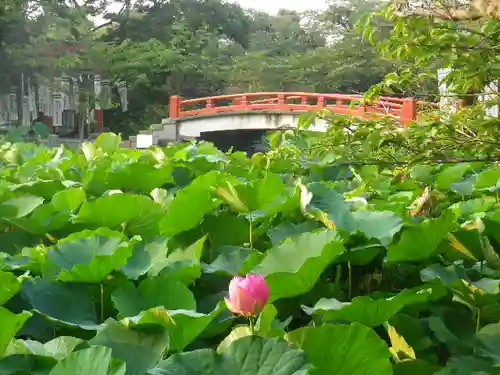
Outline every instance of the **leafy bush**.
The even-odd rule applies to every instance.
[[[223,154],[208,143],[183,144],[143,151],[119,149],[120,136],[105,133],[93,144],[85,144],[79,152],[20,143],[0,145],[0,374],[81,374],[180,375],[212,374],[279,375],[318,374],[354,375],[369,374],[498,374],[500,335],[500,258],[495,249],[500,245],[499,165],[483,162],[409,166],[403,173],[385,166],[336,164],[312,151],[318,140],[290,134],[273,139],[273,151],[248,158],[242,153]],[[223,303],[231,277],[251,272],[264,275],[270,288],[270,300],[254,324],[256,336],[249,336],[248,320],[232,315]]]

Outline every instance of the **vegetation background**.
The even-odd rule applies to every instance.
[[[100,74],[114,82],[125,80],[128,85],[129,110],[124,113],[119,109],[106,112],[106,124],[114,131],[129,135],[167,117],[169,96],[200,97],[228,93],[266,91],[293,91],[362,93],[396,68],[394,63],[377,56],[376,49],[363,39],[355,29],[355,22],[383,5],[380,1],[352,0],[332,2],[326,11],[299,13],[287,10],[271,15],[219,0],[125,1],[117,12],[110,13],[109,0],[5,0],[0,8],[0,90],[9,91],[12,85],[19,85],[21,74],[36,79],[48,79],[63,72]],[[54,54],[54,44],[70,42],[80,45],[79,51]]]

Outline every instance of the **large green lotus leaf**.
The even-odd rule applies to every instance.
[[[25,311],[19,314],[15,314],[4,308],[0,306],[0,358],[4,355],[5,351],[10,343],[17,333],[22,327],[28,318],[32,317],[32,313]]]
[[[390,319],[405,307],[409,305],[427,302],[430,300],[437,300],[447,295],[447,290],[443,287],[439,285],[418,288],[407,289],[392,297],[388,298],[373,299],[368,296],[362,296],[356,297],[349,303],[344,303],[334,299],[327,299],[323,298],[312,308],[302,308],[309,314],[316,314],[322,317],[323,321],[343,321],[360,323],[367,326],[374,327],[381,325]]]
[[[185,309],[188,310],[196,310],[196,301],[191,291],[181,282],[165,276],[158,276],[154,277],[148,277],[142,281],[137,288],[131,282],[123,285],[116,289],[112,294],[112,298],[115,306],[122,317],[128,317],[137,315],[141,312],[151,308],[161,306],[169,310]]]
[[[435,255],[441,242],[445,239],[447,235],[454,227],[454,215],[449,211],[447,211],[436,219],[428,219],[421,223],[403,230],[401,237],[398,243],[390,246],[388,250],[387,262],[403,262],[420,261],[428,259]]]
[[[81,187],[74,187],[59,192],[53,195],[51,202],[54,207],[58,210],[66,210],[75,213],[85,201],[86,199],[86,194],[85,190]]]
[[[469,163],[462,163],[449,166],[445,166],[443,171],[439,172],[436,176],[436,185],[441,189],[449,189],[451,184],[456,183],[462,180],[465,174],[472,169],[472,165]]]
[[[84,349],[74,352],[67,357],[58,362],[49,373],[48,375],[115,375],[125,375],[125,366],[122,364],[117,364],[113,363],[111,355],[111,349],[101,346],[94,346],[87,349]]]
[[[215,247],[227,245],[236,245],[234,246],[242,245],[249,242],[250,232],[250,222],[241,216],[237,216],[234,214],[227,211],[223,211],[216,215],[207,215],[203,220],[202,226],[203,232],[208,233],[211,246]]]
[[[457,265],[453,264],[447,267],[444,267],[438,264],[434,264],[427,267],[420,272],[421,278],[424,282],[438,281],[447,287],[462,301],[473,306],[480,307],[484,307],[496,302],[500,293],[500,280],[497,279],[485,278],[473,281],[467,276],[466,272]]]
[[[99,198],[94,201],[84,203],[75,219],[75,223],[80,223],[97,227],[106,227],[122,231],[123,230],[131,234],[137,234],[146,237],[151,237],[158,234],[158,223],[165,212],[162,207],[146,196],[117,193]]]
[[[169,276],[169,277],[183,282],[187,285],[189,285],[201,276],[201,259],[206,239],[206,235],[194,243],[186,248],[180,248],[173,251],[168,255],[166,259],[156,263],[149,271],[148,274],[154,276],[159,274]]]
[[[157,325],[166,328],[170,337],[170,349],[173,351],[181,351],[198,337],[208,326],[225,308],[222,302],[210,314],[204,314],[189,310],[167,310],[163,308],[153,308],[143,312],[136,316],[125,319],[124,321],[132,323],[136,325]]]
[[[389,320],[389,324],[402,336],[407,344],[414,349],[418,356],[419,352],[421,352],[435,346],[435,344],[430,337],[430,332],[426,332],[426,322],[415,317],[401,312],[399,313]]]
[[[362,232],[367,238],[376,238],[385,246],[390,244],[395,234],[399,232],[403,225],[402,219],[394,213],[390,211],[378,211],[360,210],[355,212],[351,212],[351,208],[342,195],[342,194],[320,182],[307,185],[308,192],[303,191],[302,196],[303,204],[306,211],[330,228],[338,228],[350,233],[358,231]],[[312,197],[308,195],[312,193]]]
[[[320,327],[304,327],[286,334],[285,340],[296,345],[307,353],[309,359],[316,369],[310,374],[361,375],[393,375],[392,366],[389,359],[391,355],[386,344],[373,330],[358,323],[353,323],[349,325],[340,324],[334,325],[327,324]]]
[[[88,230],[72,234],[58,243],[49,250],[44,270],[44,274],[65,282],[75,282],[100,283],[112,272],[119,269],[126,264],[127,260],[131,255],[135,241],[126,241],[121,233],[112,231],[106,228],[101,228],[94,231]]]
[[[337,260],[337,262],[342,263],[346,263],[350,262],[351,266],[354,265],[358,265],[362,266],[370,263],[381,253],[386,249],[379,244],[369,244],[367,245],[358,246],[351,248],[347,249]]]
[[[104,165],[93,172],[87,186],[93,191],[100,192],[108,190],[120,190],[148,195],[156,188],[163,186],[165,184],[173,181],[172,173],[172,169],[169,165],[159,167],[155,161],[143,160],[132,162],[129,158],[123,162],[112,167]]]
[[[21,197],[12,198],[0,204],[0,219],[6,220],[22,218],[28,215],[32,212],[39,206],[43,204],[44,200],[43,198],[35,196],[19,196]]]
[[[477,179],[474,186],[476,190],[484,190],[495,191],[500,188],[500,169],[497,165],[492,167],[484,170],[478,174]]]
[[[100,135],[99,135],[93,144],[97,148],[101,148],[103,151],[108,152],[113,152],[118,150],[122,141],[121,136],[113,133],[104,133]]]
[[[6,232],[0,233],[0,253],[8,254],[14,256],[19,256],[23,249],[38,245],[40,242],[40,236],[33,234],[27,232],[19,228],[13,226]]]
[[[83,340],[79,338],[68,336],[60,336],[50,341],[43,343],[31,340],[15,340],[10,344],[5,353],[6,356],[11,355],[17,355],[19,354],[51,357],[60,360],[69,355],[75,348],[79,344],[83,342]]]
[[[226,246],[222,246],[212,250],[212,254],[216,257],[213,262],[204,265],[203,269],[205,273],[217,273],[229,276],[234,276],[240,274],[246,274],[246,271],[252,268],[262,260],[265,255],[248,247]]]
[[[476,261],[484,259],[488,256],[488,261],[492,261],[500,267],[500,261],[496,260],[498,257],[493,249],[486,245],[490,242],[487,237],[483,236],[481,232],[477,229],[461,229],[447,235],[447,242],[442,243],[440,246],[441,253],[446,259],[451,261],[472,260]]]
[[[52,368],[57,364],[57,360],[51,357],[17,354],[19,355],[10,355],[0,359],[0,375],[11,375],[15,374],[30,375],[47,375]]]
[[[438,366],[430,363],[419,359],[411,360],[399,362],[394,364],[393,367],[394,375],[433,375],[441,368]]]
[[[262,220],[275,214],[280,213],[285,215],[289,212],[299,208],[299,197],[295,186],[286,186],[283,180],[279,175],[272,173],[267,173],[264,178],[251,180],[245,184],[240,184],[236,186],[223,185],[218,192],[220,197],[234,209],[238,212],[250,215],[254,222]]]
[[[483,358],[476,356],[462,356],[460,357],[452,357],[448,362],[445,368],[444,368],[439,371],[434,372],[434,375],[498,375],[498,367],[493,365],[491,362]]]
[[[283,194],[285,187],[285,185],[281,177],[277,174],[272,173],[268,173],[261,179],[252,180],[251,183],[239,185],[235,188],[240,198],[250,212],[255,211],[264,211],[269,206],[276,202]]]
[[[376,211],[360,210],[353,213],[353,217],[356,222],[356,228],[368,238],[375,238],[379,240],[382,245],[387,246],[392,242],[394,235],[400,231],[403,225],[403,220],[393,212],[389,211]]]
[[[485,234],[487,235],[496,241],[500,243],[500,211],[491,211],[482,219],[486,227],[485,230]]]
[[[22,279],[20,277],[16,277],[13,273],[0,271],[0,305],[3,305],[20,291]]]
[[[264,259],[252,272],[264,275],[269,285],[271,293],[269,303],[277,299],[296,296],[307,292],[311,290],[324,270],[335,258],[341,254],[344,250],[340,237],[335,230],[322,230],[314,233],[304,233],[296,237],[288,239],[278,246],[268,250]]]
[[[160,221],[160,233],[165,235],[172,236],[193,228],[200,224],[204,216],[220,205],[221,201],[214,197],[213,191],[216,187],[221,176],[218,171],[213,171],[198,177],[189,185],[178,192],[170,204],[166,213]]]
[[[33,234],[43,235],[43,234],[58,230],[66,226],[70,221],[70,212],[66,210],[63,211],[56,209],[52,203],[48,203],[36,208],[29,217],[11,219],[12,223],[23,230]]]
[[[489,358],[494,361],[495,365],[499,366],[500,362],[500,323],[496,323],[492,324],[489,324],[483,327],[477,332],[476,337],[480,344],[476,350],[484,356]]]
[[[26,302],[36,311],[50,320],[57,323],[67,325],[78,327],[88,330],[96,330],[98,326],[97,319],[96,308],[86,285],[66,284],[54,282],[44,279],[32,279],[30,280],[25,280],[21,288],[21,295]]]
[[[108,320],[99,330],[96,336],[89,341],[89,345],[100,345],[105,346],[111,349],[113,358],[117,358],[125,362],[126,366],[126,375],[143,375],[149,369],[154,367],[162,358],[169,346],[169,336],[165,329],[162,327],[139,329],[135,327],[112,320]]]
[[[256,336],[242,338],[234,342],[220,355],[209,349],[202,349],[184,353],[178,353],[163,361],[156,367],[148,371],[147,375],[268,375],[308,375],[312,367],[308,362],[304,352],[278,339],[266,339]]]
[[[283,242],[286,238],[302,234],[302,233],[309,232],[319,229],[319,223],[312,221],[306,221],[301,223],[297,224],[290,222],[284,222],[268,230],[268,235],[274,247]]]
[[[472,215],[489,211],[497,202],[495,197],[485,196],[486,197],[472,199],[459,202],[453,204],[448,208],[454,212],[457,217],[462,217],[468,219]]]
[[[53,195],[65,189],[66,187],[65,185],[74,183],[75,182],[56,180],[50,180],[37,179],[10,186],[10,190],[15,192],[19,195],[30,195],[35,196],[42,197],[46,199],[51,199]]]
[[[135,280],[149,271],[157,264],[163,264],[166,260],[168,250],[167,245],[168,238],[164,237],[158,237],[148,242],[142,243],[136,245],[133,250],[132,256],[128,259],[127,264],[122,267],[122,271],[128,279]]]
[[[304,186],[301,198],[303,209],[330,228],[338,228],[350,233],[355,231],[357,227],[356,221],[347,202],[345,200],[342,194],[320,182],[316,182],[307,185],[307,190]]]

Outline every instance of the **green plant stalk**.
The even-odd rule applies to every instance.
[[[101,323],[104,322],[104,289],[103,284],[101,281],[100,288],[100,319]]]
[[[352,294],[352,270],[351,263],[352,262],[348,261],[348,296],[349,300],[351,300]]]
[[[481,312],[480,308],[476,308],[476,333],[479,332],[479,331],[481,327]]]
[[[253,226],[252,217],[250,213],[249,214],[249,244],[251,249],[253,249]]]

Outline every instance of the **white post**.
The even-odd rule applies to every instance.
[[[498,81],[493,81],[487,85],[484,89],[485,94],[478,97],[479,101],[487,101],[494,102],[498,103],[498,91],[499,93]],[[498,118],[500,113],[498,104],[487,104],[486,110],[486,115],[492,117]]]
[[[457,111],[456,101],[454,97],[455,95],[449,91],[448,86],[443,81],[447,75],[451,72],[451,68],[444,68],[442,69],[438,69],[437,73],[440,97],[440,101],[439,104],[440,110],[446,113],[453,113]]]

